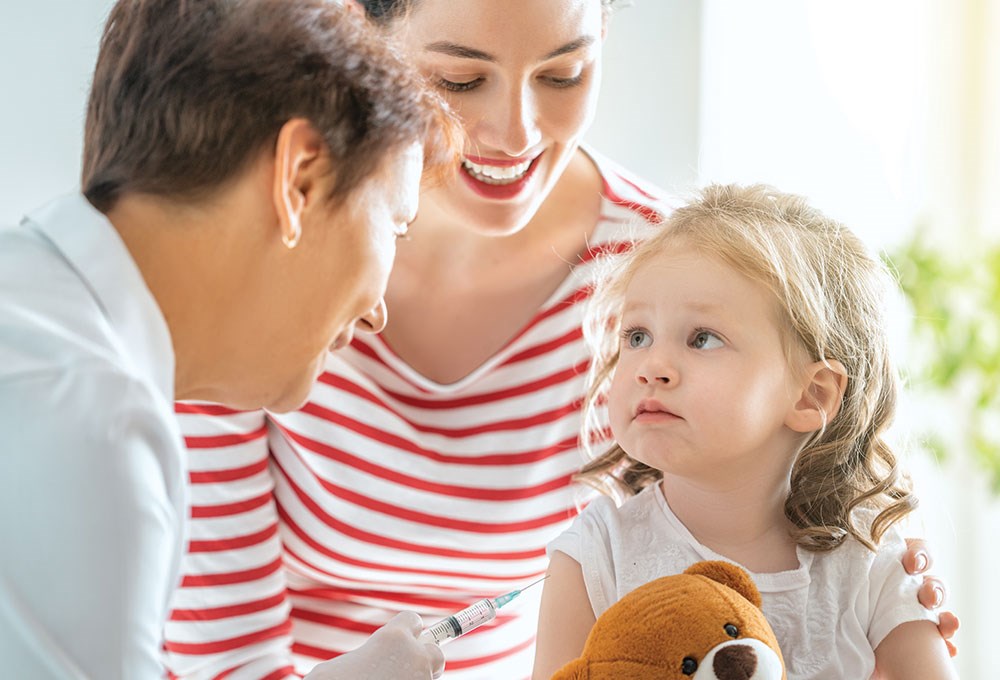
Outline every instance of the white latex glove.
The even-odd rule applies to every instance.
[[[421,617],[414,612],[401,612],[371,636],[361,647],[315,667],[303,680],[356,680],[362,678],[369,680],[426,680],[439,678],[443,675],[445,660],[442,651],[436,644],[416,641],[423,629]]]

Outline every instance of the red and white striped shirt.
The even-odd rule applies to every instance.
[[[407,366],[379,336],[357,337],[350,347],[331,356],[306,405],[294,413],[235,412],[218,406],[178,404],[177,410],[188,445],[192,493],[190,544],[166,633],[167,663],[174,675],[195,678],[284,678],[357,646],[398,611],[412,608],[429,624],[479,599],[519,588],[541,576],[547,568],[545,545],[562,531],[577,512],[577,492],[568,482],[583,460],[578,439],[588,357],[581,330],[583,301],[587,298],[596,257],[628,246],[631,225],[657,219],[666,207],[659,195],[607,161],[594,157],[605,181],[600,220],[590,239],[590,249],[526,327],[501,350],[464,379],[449,385],[435,384]],[[453,680],[529,678],[533,660],[539,588],[506,606],[494,621],[445,646],[447,679]]]

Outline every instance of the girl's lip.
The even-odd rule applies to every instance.
[[[640,411],[633,417],[633,422],[650,424],[659,423],[675,422],[681,420],[680,416],[667,411]]]
[[[653,400],[643,400],[638,404],[634,417],[639,418],[640,416],[661,417],[668,417],[679,418],[680,416],[673,412],[657,401]]]
[[[530,182],[538,165],[541,154],[531,159],[529,167],[523,176],[516,181],[508,184],[496,185],[483,182],[473,177],[467,169],[462,165],[459,173],[467,185],[476,193],[485,198],[493,200],[509,200],[515,198],[521,194]],[[500,165],[500,162],[483,159],[476,160],[476,157],[466,156],[469,161],[483,165],[489,164]],[[507,166],[525,162],[528,158],[521,158],[508,162],[503,160],[503,164]]]

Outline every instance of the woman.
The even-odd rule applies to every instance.
[[[329,360],[305,407],[293,414],[272,416],[187,404],[178,406],[189,445],[194,491],[194,536],[166,637],[174,672],[208,677],[248,662],[254,678],[290,671],[293,656],[301,669],[354,647],[397,610],[414,608],[427,619],[453,612],[480,598],[521,587],[546,571],[545,546],[577,513],[570,478],[583,460],[577,438],[588,355],[579,330],[593,258],[626,244],[631,220],[654,219],[666,209],[657,192],[578,144],[593,116],[601,70],[601,44],[612,7],[601,0],[424,0],[405,2],[361,2],[450,102],[465,123],[468,145],[454,181],[424,193],[411,239],[401,245],[385,299],[393,312],[381,337],[360,338]],[[447,645],[448,678],[525,678],[531,674],[537,603],[526,594],[490,625]]]
[[[174,398],[224,400],[246,408],[294,409],[303,402],[330,347],[349,344],[355,330],[379,331],[386,321],[382,297],[398,238],[415,215],[425,144],[448,131],[444,109],[419,78],[358,21],[327,1],[123,0],[112,9],[103,36],[87,111],[82,193],[61,198],[0,233],[0,540],[0,650],[5,678],[162,678],[162,632],[171,594],[178,580],[188,512],[185,454],[172,407]],[[410,612],[385,626],[361,650],[315,670],[315,680],[371,676],[426,679],[444,667],[440,649],[418,642],[421,620]]]

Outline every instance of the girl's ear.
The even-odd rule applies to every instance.
[[[802,433],[810,433],[822,429],[836,416],[839,411],[848,381],[847,371],[838,360],[815,362],[807,366],[801,382],[801,391],[788,413],[785,424],[794,431]]]

